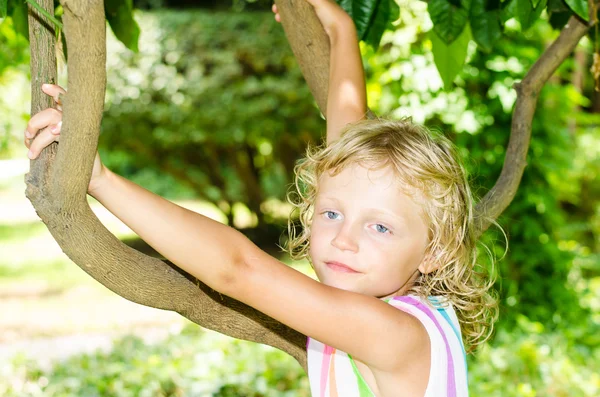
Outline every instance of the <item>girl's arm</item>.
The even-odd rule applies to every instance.
[[[106,169],[104,175],[89,193],[156,250],[179,267],[202,281],[215,290],[247,304],[306,335],[348,353],[370,366],[373,371],[400,373],[407,370],[406,357],[427,354],[428,335],[417,319],[374,297],[346,291],[322,284],[284,264],[261,250],[242,234],[232,228],[181,207]]]
[[[242,261],[239,240],[247,239],[238,231],[202,215],[179,206],[160,196],[153,193],[105,168],[103,176],[95,182],[94,189],[89,191],[90,195],[97,199],[100,203],[130,228],[159,253],[184,270],[200,279],[215,290],[222,291],[227,289],[227,284],[233,282],[238,273],[237,269]]]
[[[348,124],[365,118],[367,113],[367,104],[365,78],[356,29],[353,20],[343,9],[332,0],[305,0],[312,5],[321,23],[329,38],[330,44],[330,51],[329,82],[326,114],[327,126],[327,145],[340,137],[342,129]],[[275,14],[276,21],[280,22],[281,18],[275,3],[272,9]]]
[[[367,109],[366,87],[363,67],[355,24],[345,12],[336,19],[334,24],[327,31],[330,41],[330,73],[326,114],[327,124],[327,145],[340,137],[341,131],[347,124],[366,118]]]

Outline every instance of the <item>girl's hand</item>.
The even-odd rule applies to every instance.
[[[305,0],[312,5],[323,27],[330,38],[342,27],[350,21],[352,21],[348,14],[333,0]],[[275,19],[277,22],[281,22],[281,17],[278,12],[277,7],[274,3],[271,10],[275,13]],[[354,24],[350,25],[354,28]]]
[[[57,109],[51,108],[46,109],[38,113],[31,118],[28,123],[24,134],[25,138],[24,142],[26,147],[29,148],[28,156],[31,160],[37,158],[43,149],[55,141],[58,143],[62,124],[62,108],[59,96],[61,94],[66,94],[66,91],[58,85],[42,84],[42,91],[53,98],[57,105]],[[98,153],[96,153],[92,175],[87,191],[92,191],[104,175],[106,170],[102,163]]]

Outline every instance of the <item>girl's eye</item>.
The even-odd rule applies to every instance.
[[[333,211],[325,211],[324,214],[327,219],[329,219],[333,220],[338,219],[339,214]]]
[[[383,233],[384,234],[390,231],[389,230],[387,227],[386,227],[380,224],[376,224],[376,229],[379,233]]]

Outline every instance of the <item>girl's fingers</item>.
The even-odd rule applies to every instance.
[[[62,116],[62,112],[56,109],[48,108],[38,113],[31,118],[28,123],[26,128],[25,135],[28,138],[34,138],[38,131],[50,125],[54,124],[58,124],[61,120]]]
[[[59,141],[59,136],[54,134],[50,132],[50,128],[46,128],[40,132],[36,138],[32,141],[29,147],[28,157],[31,159],[37,158],[42,150],[50,144],[55,141]]]
[[[66,91],[61,87],[57,85],[49,84],[42,84],[42,91],[48,95],[53,97],[54,101],[59,105],[62,105],[59,96],[62,95],[66,94]]]
[[[62,123],[62,121],[61,120],[58,124],[49,126],[49,128],[48,128],[51,133],[55,135],[59,135],[61,131]]]
[[[276,4],[273,4],[272,6],[272,10],[275,15],[274,17],[277,22],[281,22],[281,18],[278,12],[278,10]]]

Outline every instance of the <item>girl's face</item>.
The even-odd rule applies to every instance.
[[[421,216],[421,208],[407,195],[402,192],[401,185],[390,166],[375,170],[370,170],[358,164],[346,166],[336,177],[326,173],[320,178],[311,229],[310,244],[310,256],[318,278],[327,285],[380,298],[402,294],[414,280],[417,270],[426,271],[423,261],[428,238],[428,228]]]

